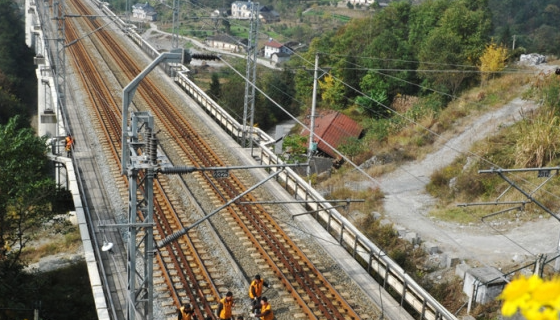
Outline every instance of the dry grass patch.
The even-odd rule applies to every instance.
[[[81,236],[78,228],[74,226],[67,226],[60,232],[53,233],[50,229],[46,228],[37,234],[37,238],[22,251],[22,260],[28,263],[35,263],[44,257],[61,253],[76,253],[82,246]]]

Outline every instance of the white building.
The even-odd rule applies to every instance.
[[[219,49],[231,52],[244,52],[247,45],[248,39],[244,38],[235,37],[227,35],[215,35],[217,36],[208,37],[205,42],[208,46]]]
[[[138,3],[132,6],[132,10],[133,16],[131,17],[135,18],[148,21],[156,21],[157,19],[157,13],[153,7],[148,3],[147,2],[143,4]]]
[[[264,54],[265,58],[271,58],[273,54],[277,54],[279,53],[291,55],[291,50],[287,47],[272,39],[268,39],[270,40],[265,44],[264,49]]]
[[[252,7],[254,4],[253,2],[239,1],[234,1],[231,6],[231,18],[235,19],[246,20],[250,19],[252,14]],[[274,10],[269,9],[265,6],[261,6],[257,7],[258,17],[261,22],[267,23],[280,21],[280,15]]]
[[[243,1],[236,1],[232,3],[231,8],[231,17],[235,19],[250,19],[251,17],[251,13],[252,5],[255,3]]]

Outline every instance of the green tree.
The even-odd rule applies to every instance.
[[[298,161],[299,162],[304,162],[306,157],[307,149],[308,137],[297,135],[289,135],[284,138],[283,143],[283,149],[285,153],[287,153],[289,158],[286,160],[290,163]]]
[[[491,22],[490,15],[484,0],[476,1],[470,1],[459,0],[451,3],[442,16],[437,27],[431,30],[420,47],[418,54],[421,70],[431,70],[420,74],[432,86],[454,95],[465,85],[465,80],[474,81],[476,79],[473,73],[467,73],[466,70],[472,70],[478,62],[488,40],[491,28]]]
[[[262,122],[261,128],[265,130],[269,127],[283,121],[292,118],[276,105],[276,102],[278,104],[290,114],[294,116],[298,116],[300,112],[300,106],[294,102],[295,93],[294,80],[293,82],[294,73],[286,69],[280,72],[273,70],[266,72],[261,78],[263,91],[275,102],[273,102],[266,98],[262,103],[259,104],[259,110],[262,110],[263,116],[267,117],[266,122]]]
[[[0,105],[2,110],[0,113],[0,123],[5,124],[9,118],[15,115],[13,111],[21,109],[26,118],[36,110],[36,100],[37,84],[35,70],[33,63],[34,52],[26,46],[25,41],[24,25],[21,19],[21,12],[16,3],[10,0],[0,0],[0,92]]]
[[[462,46],[460,39],[457,35],[448,32],[441,28],[433,30],[423,44],[419,54],[419,58],[422,62],[420,64],[419,69],[427,71],[420,72],[420,76],[429,82],[432,87],[453,95],[458,91],[463,81],[468,76],[464,71],[469,68],[465,64],[465,59],[463,55]]]
[[[221,89],[221,93],[219,101],[217,101],[225,110],[229,112],[231,116],[235,118],[238,122],[242,123],[244,110],[245,82],[243,78],[242,78],[232,71],[226,71],[223,76],[223,83],[220,85]],[[234,66],[241,74],[245,74],[245,65],[241,63]]]
[[[33,239],[35,231],[47,222],[53,221],[56,215],[61,213],[51,203],[57,198],[57,190],[55,181],[49,175],[48,160],[46,156],[47,149],[45,138],[37,138],[31,128],[18,128],[17,119],[13,118],[5,125],[0,125],[0,179],[1,183],[0,188],[0,261],[4,261],[9,265],[14,265],[18,263],[21,252],[28,242]]]
[[[423,43],[428,36],[429,32],[437,27],[438,23],[446,9],[450,6],[450,0],[428,0],[419,5],[412,7],[409,23],[409,30],[408,41],[415,54],[417,54],[420,48],[419,44]]]
[[[368,89],[364,89],[368,96],[367,97],[361,96],[357,97],[355,102],[358,106],[359,111],[367,115],[377,119],[389,117],[390,115],[389,111],[386,106],[390,103],[387,96],[388,84],[380,79],[379,74],[371,73],[362,78],[361,87]]]
[[[206,93],[215,101],[219,101],[219,100],[221,96],[221,88],[219,76],[217,73],[212,73],[211,77],[211,81],[209,89]]]
[[[224,28],[226,34],[231,34],[231,25],[229,21],[230,20],[225,19],[221,19],[222,25]]]
[[[4,124],[12,117],[17,114],[18,110],[22,110],[22,104],[12,92],[12,84],[6,75],[5,76],[1,70],[0,71],[0,124]]]

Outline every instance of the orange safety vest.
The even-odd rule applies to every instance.
[[[69,136],[67,136],[65,140],[66,140],[66,149],[68,152],[71,148],[73,144],[73,138]]]
[[[272,320],[274,317],[273,310],[272,312],[271,305],[268,303],[264,303],[266,304],[261,305],[261,310],[260,314],[263,314],[267,311],[271,311],[269,313],[265,315],[260,317],[261,320]]]
[[[222,319],[230,319],[232,316],[232,310],[233,300],[229,301],[226,300],[226,297],[220,300],[220,304],[221,303],[223,307],[219,315],[219,318]]]
[[[261,280],[254,279],[251,283],[249,290],[249,296],[252,300],[253,299],[262,295],[263,283],[265,281]]]
[[[191,313],[187,313],[186,314],[185,309],[183,305],[180,309],[181,315],[181,320],[192,320],[192,315]]]

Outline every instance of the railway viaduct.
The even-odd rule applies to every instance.
[[[123,274],[127,272],[127,241],[131,241],[118,225],[127,220],[114,211],[112,197],[124,197],[121,186],[109,186],[103,183],[103,176],[111,175],[110,169],[99,167],[98,162],[107,161],[96,152],[95,145],[101,144],[91,129],[87,129],[82,116],[84,107],[79,98],[73,95],[70,84],[78,81],[79,70],[72,69],[65,57],[67,49],[82,38],[70,43],[60,38],[64,36],[64,23],[60,24],[60,19],[81,18],[77,15],[67,15],[54,9],[59,4],[38,0],[26,0],[25,4],[27,45],[36,51],[39,135],[51,137],[51,157],[57,168],[57,179],[72,192],[75,206],[74,214],[82,237],[85,256],[99,320],[130,318],[126,311],[130,302],[129,287]],[[304,226],[306,233],[315,235],[318,244],[336,263],[336,267],[349,277],[357,287],[360,294],[374,303],[379,311],[378,315],[358,313],[357,317],[343,317],[368,319],[379,318],[397,319],[456,320],[455,316],[436,301],[317,192],[289,168],[277,173],[272,191],[292,214],[292,218]],[[205,118],[212,131],[224,136],[218,140],[234,139],[243,135],[243,127],[193,83],[188,79],[188,70],[183,66],[163,64],[162,68],[171,82],[197,103],[194,113]],[[255,145],[251,148],[234,147],[245,166],[274,166],[282,163],[268,146],[275,140],[256,128],[253,134]],[[126,23],[112,13],[104,3],[93,1],[89,3],[101,13],[96,15],[105,20],[103,27],[109,25],[120,32],[144,54],[155,60],[160,54]],[[182,296],[160,292],[150,303],[159,304],[157,318],[174,319]],[[70,132],[76,137],[78,146],[69,158],[63,151],[63,137]],[[322,315],[302,312],[301,318],[323,319]],[[242,270],[236,273],[242,285],[248,284]],[[266,177],[267,172],[261,169],[256,175],[258,180]],[[98,30],[84,30],[87,37]],[[296,214],[307,211],[315,213],[306,215]],[[307,202],[305,207],[298,203],[294,200]],[[283,286],[290,286],[290,281],[284,281]],[[115,89],[118,95],[123,89],[119,87]],[[162,87],[169,82],[161,81]],[[278,281],[279,291],[282,283]]]

